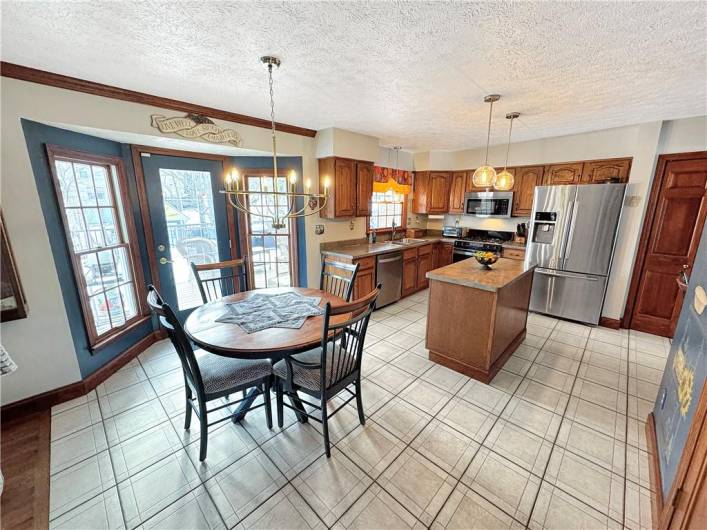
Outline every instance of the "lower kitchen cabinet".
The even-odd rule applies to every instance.
[[[525,259],[525,249],[519,248],[511,248],[503,247],[501,253],[502,258],[512,259],[521,261]]]
[[[376,257],[367,257],[353,261],[354,264],[358,263],[360,265],[354,285],[352,297],[353,300],[359,299],[374,290],[376,278]]]
[[[410,294],[414,293],[417,289],[417,272],[418,264],[417,249],[410,249],[403,252],[403,265],[402,288],[402,297],[408,296]]]
[[[428,287],[428,280],[426,277],[427,272],[428,272],[434,268],[433,263],[432,245],[426,245],[418,248],[417,273],[417,284],[416,286],[418,290],[423,289]]]
[[[448,265],[453,263],[453,243],[447,243],[443,242],[437,244],[437,254],[433,264],[433,268],[440,268]]]

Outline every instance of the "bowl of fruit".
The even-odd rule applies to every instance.
[[[474,255],[475,259],[486,269],[491,269],[490,265],[494,264],[499,258],[498,254],[488,251],[477,251]]]

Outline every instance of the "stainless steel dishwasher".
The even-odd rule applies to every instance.
[[[381,291],[378,297],[376,307],[379,308],[388,305],[400,299],[401,293],[403,263],[402,258],[402,252],[391,253],[377,256],[377,282],[382,284]]]

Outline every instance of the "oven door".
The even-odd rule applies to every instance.
[[[467,215],[473,215],[479,217],[494,217],[507,218],[511,216],[512,202],[513,192],[479,192],[465,194],[465,208],[464,213]]]
[[[474,257],[475,251],[469,250],[457,249],[453,249],[453,263]]]

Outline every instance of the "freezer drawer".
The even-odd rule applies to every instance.
[[[607,278],[603,276],[593,276],[539,268],[535,269],[529,310],[563,318],[596,325],[599,321],[601,315],[606,287]]]

